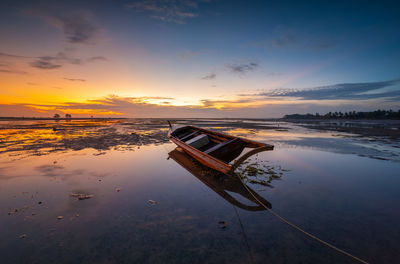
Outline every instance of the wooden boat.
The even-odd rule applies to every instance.
[[[245,188],[240,180],[236,177],[220,177],[221,173],[203,165],[193,158],[177,148],[168,153],[169,157],[180,165],[219,195],[228,202],[242,209],[249,211],[258,211],[267,210],[257,201],[260,201],[269,208],[271,209],[272,207],[271,203],[266,200],[249,187]],[[242,200],[238,202],[237,195],[241,196]],[[238,194],[234,197],[232,193]],[[255,203],[256,205],[248,204],[251,203]],[[257,197],[257,200],[253,197]]]
[[[183,149],[188,154],[207,167],[214,169],[223,173],[228,174],[236,168],[245,160],[251,156],[262,151],[273,150],[274,146],[267,144],[225,134],[189,125],[185,126],[179,126],[173,125],[168,121],[170,128],[168,134],[170,140]],[[250,151],[244,153],[245,149]]]

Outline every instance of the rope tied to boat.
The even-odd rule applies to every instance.
[[[365,264],[369,264],[368,262],[357,257],[325,241],[306,231],[292,223],[287,220],[276,213],[276,212],[269,208],[257,198],[247,186],[239,174],[236,174],[239,179],[243,185],[253,198],[262,206],[269,212],[278,219],[304,234],[318,242],[332,249],[353,259],[361,263]]]

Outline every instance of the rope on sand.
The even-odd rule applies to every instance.
[[[240,175],[237,175],[239,179],[243,185],[246,189],[257,202],[273,215],[283,222],[306,235],[311,238],[324,245],[332,249],[349,257],[359,262],[364,264],[368,264],[368,262],[361,259],[341,249],[340,249],[333,245],[309,233],[292,223],[285,219],[269,208],[258,199],[247,186],[244,182]]]

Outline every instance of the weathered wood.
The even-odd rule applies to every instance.
[[[172,126],[167,134],[170,140],[183,149],[188,154],[206,166],[221,172],[227,174],[236,168],[239,164],[252,155],[261,151],[271,150],[273,149],[273,145],[266,144],[238,137],[236,137],[222,133],[204,129],[193,126],[188,126],[176,128]],[[214,140],[216,139],[219,144],[212,146],[208,149],[202,151],[187,144],[181,139],[179,137],[178,132],[184,133],[183,131],[189,131],[194,131],[189,133],[186,132],[184,136],[185,137],[197,131],[201,134],[206,134]],[[229,163],[240,155],[245,147],[248,148],[254,148],[254,150],[244,155],[245,158],[241,157],[231,165]]]
[[[188,134],[189,135],[184,135],[184,137],[180,138],[179,139],[184,142],[185,141],[187,141],[185,140],[192,136],[196,134],[197,133],[199,132],[197,131],[195,131]]]
[[[211,148],[206,150],[205,152],[204,150],[204,153],[209,154],[217,150],[227,146],[230,144],[234,144],[235,143],[239,140],[241,139],[236,138],[234,139],[228,140],[221,143]]]

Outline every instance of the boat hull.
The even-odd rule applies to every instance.
[[[198,150],[174,138],[170,138],[172,142],[173,142],[184,151],[189,155],[196,159],[197,160],[202,164],[206,166],[221,172],[225,174],[228,174],[231,170],[232,169],[230,165],[223,162],[214,158],[213,157]]]
[[[182,141],[177,137],[172,134],[176,130],[171,126],[168,136],[173,143],[174,143],[189,155],[198,161],[202,164],[208,167],[221,172],[225,174],[229,174],[246,159],[251,156],[259,152],[269,150],[273,150],[273,145],[266,144],[237,137],[232,136],[225,134],[213,131],[203,129],[198,127],[192,126],[187,126],[188,128],[193,129],[210,136],[215,137],[222,139],[228,140],[239,139],[244,146],[251,148],[253,148],[253,150],[240,157],[231,164],[212,156],[189,145]],[[235,145],[233,144],[230,148],[234,149]]]

